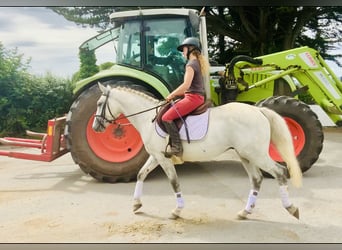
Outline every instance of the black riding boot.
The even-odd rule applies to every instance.
[[[169,158],[173,155],[178,156],[182,156],[183,150],[182,144],[178,130],[177,126],[176,125],[173,121],[169,122],[167,122],[163,121],[163,125],[164,124],[167,131],[170,136],[170,139],[169,144],[171,147],[171,151],[169,152],[165,151],[164,156],[165,154],[165,157]]]

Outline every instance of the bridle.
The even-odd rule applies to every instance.
[[[137,115],[156,109],[156,110],[160,107],[165,105],[169,102],[164,101],[160,104],[151,108],[147,109],[128,115],[123,116],[115,117],[112,112],[109,105],[108,104],[109,95],[110,91],[106,91],[108,92],[101,95],[106,97],[105,101],[102,106],[102,109],[100,115],[94,115],[95,119],[101,118],[98,121],[99,123],[102,128],[105,128],[104,121],[108,123],[122,125],[124,124],[118,124],[117,121],[118,120],[130,117]],[[107,108],[112,119],[107,119],[106,116],[106,110]],[[130,123],[129,123],[125,125],[130,125]]]
[[[116,119],[111,110],[108,104],[109,92],[108,90],[107,93],[104,93],[101,95],[106,97],[106,98],[101,108],[102,108],[100,115],[95,114],[94,118],[95,117],[102,128],[105,128],[104,121],[108,123],[115,123]],[[107,108],[110,114],[113,119],[110,120],[106,118],[106,110]],[[101,119],[98,119],[99,118]]]

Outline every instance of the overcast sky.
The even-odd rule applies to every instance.
[[[61,16],[48,9],[41,7],[0,7],[0,40],[7,49],[11,49],[18,48],[18,52],[24,54],[24,58],[31,58],[31,73],[38,74],[44,75],[46,72],[50,72],[54,75],[65,77],[71,77],[79,68],[78,47],[86,40],[97,34],[97,29],[84,28],[66,20]],[[105,48],[97,52],[97,65],[107,61],[114,61],[114,56],[112,48],[108,49],[110,44]],[[338,77],[342,76],[342,69],[334,63],[326,61]]]
[[[0,7],[0,40],[6,49],[12,49],[17,48],[19,54],[24,54],[24,58],[31,58],[31,72],[35,74],[39,74],[43,75],[47,72],[51,72],[55,75],[65,77],[71,77],[79,68],[78,48],[84,41],[97,34],[97,29],[84,28],[64,19],[64,17],[57,14],[50,10],[43,7]],[[97,63],[102,63],[100,58]],[[102,58],[104,62],[108,58]]]

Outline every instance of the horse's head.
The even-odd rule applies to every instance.
[[[105,86],[100,83],[98,83],[98,85],[102,93],[100,97],[97,102],[97,109],[95,115],[95,116],[92,127],[96,132],[103,132],[108,125],[114,121],[116,117],[115,118],[116,112],[111,108],[110,103],[111,87],[109,86]]]

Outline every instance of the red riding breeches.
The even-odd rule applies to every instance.
[[[176,102],[162,117],[162,121],[169,122],[184,116],[193,111],[202,104],[204,103],[204,96],[199,94],[189,93],[184,94],[184,98]]]

